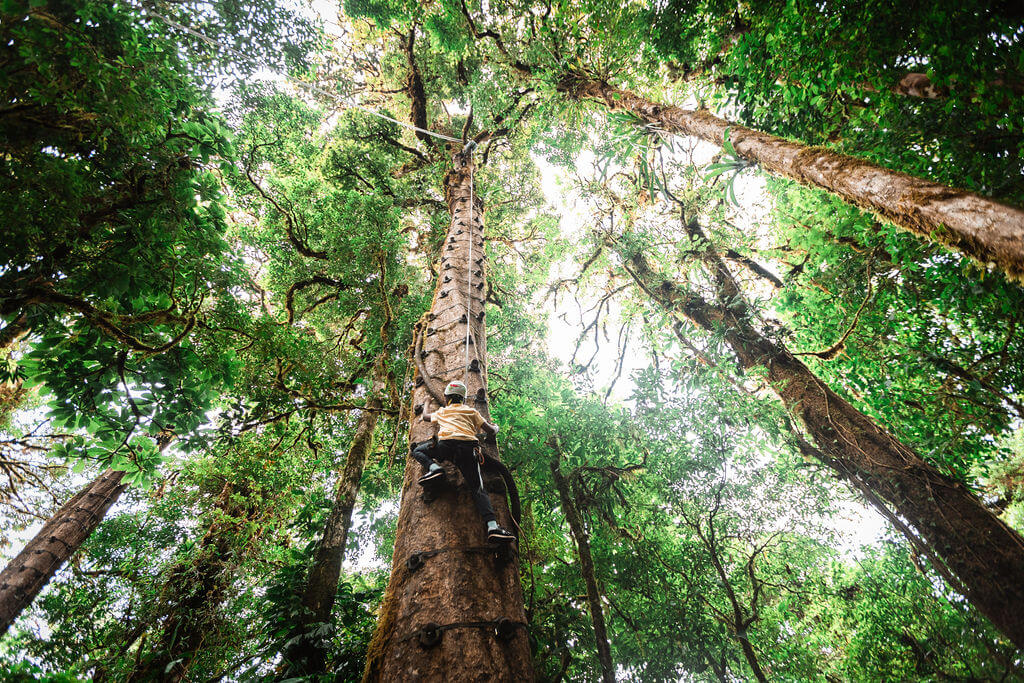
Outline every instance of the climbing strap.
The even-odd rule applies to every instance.
[[[527,629],[528,625],[524,622],[514,621],[505,617],[490,621],[477,621],[457,622],[441,625],[431,622],[407,634],[397,641],[402,642],[414,639],[418,639],[421,646],[425,648],[434,647],[440,643],[443,633],[448,630],[464,628],[474,628],[490,630],[497,639],[507,642],[512,640],[520,628]]]
[[[490,544],[486,546],[454,546],[425,551],[421,551],[410,554],[406,561],[406,565],[410,572],[414,572],[424,566],[426,560],[444,553],[459,551],[469,553],[494,554],[497,559],[508,562],[515,556],[516,551],[509,542],[504,544]]]

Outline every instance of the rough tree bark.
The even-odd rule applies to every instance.
[[[43,588],[99,525],[106,513],[128,486],[121,484],[124,472],[107,469],[63,505],[44,525],[17,556],[13,558],[0,574],[0,635],[6,632],[17,617],[35,598]],[[168,432],[158,436],[158,447],[162,452],[174,437]]]
[[[562,473],[558,461],[554,459],[549,465],[560,500],[563,513],[569,525],[571,534],[577,547],[577,554],[580,564],[580,571],[584,579],[587,595],[587,599],[597,646],[598,656],[602,670],[602,680],[606,683],[615,683],[615,674],[600,595],[595,575],[594,566],[588,537],[581,518],[570,493],[568,483]]]
[[[406,467],[390,578],[368,653],[364,681],[529,681],[534,679],[517,561],[505,561],[485,543],[484,527],[464,485],[445,492],[428,504],[416,480],[422,473],[420,465],[410,458]],[[431,310],[418,325],[414,354],[419,370],[411,397],[416,417],[427,404],[441,400],[439,387],[454,379],[464,379],[469,387],[468,403],[490,419],[486,398],[486,339],[483,319],[485,284],[482,226],[483,203],[477,196],[470,221],[471,160],[456,154],[454,168],[445,177],[445,197],[452,216]],[[513,528],[500,479],[483,472],[500,525]],[[412,444],[429,439],[435,431],[433,425],[414,418],[409,432]],[[467,326],[471,340],[469,357],[472,364],[467,374],[464,359]],[[489,457],[497,458],[496,444],[485,445]],[[499,632],[494,626],[501,620],[507,620]]]
[[[1024,540],[983,505],[963,484],[944,474],[832,390],[782,344],[771,340],[755,328],[739,289],[715,252],[708,246],[707,257],[723,304],[712,304],[654,271],[642,254],[624,253],[625,269],[658,306],[686,318],[705,330],[721,331],[744,369],[764,368],[767,381],[791,413],[798,417],[829,460],[825,462],[844,478],[855,477],[886,502],[919,533],[932,550],[932,558],[942,562],[966,589],[968,600],[1019,647],[1024,647]]]
[[[0,574],[0,634],[5,633],[17,617],[35,598],[43,588],[98,526],[106,513],[127,487],[120,483],[125,472],[107,469],[63,505],[44,525],[36,535]]]
[[[348,533],[351,527],[352,515],[366,459],[372,448],[374,433],[383,404],[381,398],[385,389],[386,373],[384,353],[375,362],[370,396],[365,410],[361,414],[341,473],[336,486],[333,507],[324,527],[313,564],[310,569],[302,596],[302,605],[307,611],[297,624],[296,633],[306,635],[315,624],[329,622],[337,591]],[[304,635],[286,654],[290,664],[288,676],[305,676],[323,672],[327,652],[320,640]]]
[[[825,190],[908,231],[971,257],[984,264],[993,264],[1017,281],[1024,281],[1024,210],[1006,205],[973,193],[949,187],[885,168],[868,161],[787,140],[731,123],[704,110],[695,111],[657,103],[611,85],[576,74],[567,74],[558,87],[575,98],[599,100],[610,108],[628,111],[645,121],[677,134],[691,136],[722,146],[726,132],[740,157],[757,163],[771,173],[789,178],[801,184]]]

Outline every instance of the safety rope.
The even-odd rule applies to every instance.
[[[469,228],[467,232],[467,238],[469,242],[469,248],[467,264],[466,325],[465,354],[464,383],[468,383],[470,362],[469,357],[470,335],[471,324],[470,320],[472,313],[471,307],[472,303],[472,270],[474,218],[474,169],[471,158],[472,148],[467,144],[464,154],[468,152],[466,162],[469,167],[470,176],[469,209]]]
[[[265,64],[257,62],[256,65],[282,78],[303,89],[320,94],[336,102],[344,109],[355,109],[406,128],[448,141],[455,142],[463,142],[460,139],[418,127],[410,123],[393,118],[362,106],[344,101],[335,93],[297,79],[286,74],[280,74]],[[171,27],[184,32],[212,46],[250,62],[251,57],[204,34],[156,12],[145,8],[141,14],[159,20]]]

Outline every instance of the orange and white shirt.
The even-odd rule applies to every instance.
[[[476,434],[481,430],[485,420],[475,409],[463,404],[454,404],[438,409],[430,415],[430,421],[438,423],[439,427],[437,438],[441,440],[458,440],[477,441]]]

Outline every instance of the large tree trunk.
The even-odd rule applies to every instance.
[[[365,410],[361,413],[343,468],[336,485],[333,508],[324,528],[302,597],[302,603],[307,611],[298,622],[296,630],[301,639],[286,654],[291,666],[289,676],[307,676],[323,672],[327,652],[321,640],[307,635],[315,624],[329,622],[337,591],[348,533],[351,526],[352,515],[366,459],[372,447],[374,434],[382,406],[381,397],[385,389],[386,371],[383,353],[375,365],[370,396]]]
[[[588,98],[604,102],[609,108],[629,111],[643,120],[673,133],[694,137],[721,146],[727,130],[732,144],[742,158],[756,162],[769,172],[789,178],[804,185],[823,189],[908,231],[971,257],[984,264],[994,264],[1013,279],[1024,282],[1024,211],[969,192],[952,188],[885,168],[871,162],[780,138],[731,123],[704,110],[694,111],[657,103],[600,81],[569,73],[561,82],[560,89],[579,99]]]
[[[517,561],[505,561],[486,545],[484,527],[464,485],[427,503],[417,482],[422,467],[410,457],[405,472],[391,574],[376,629],[368,651],[364,681],[529,681],[534,679]],[[442,257],[439,279],[430,313],[418,329],[415,359],[419,369],[412,397],[414,417],[409,433],[412,444],[431,438],[434,427],[417,418],[425,405],[441,399],[439,388],[452,379],[465,379],[470,391],[467,403],[489,420],[486,398],[486,339],[483,319],[485,283],[482,230],[483,205],[478,197],[470,207],[472,161],[457,154],[454,169],[445,177],[445,194],[452,218]],[[501,525],[512,526],[500,480],[485,471],[485,481]],[[464,359],[467,326],[471,340],[469,356],[472,366],[467,374]],[[497,458],[496,444],[486,445],[489,457]]]
[[[125,472],[107,469],[62,506],[44,525],[36,535],[0,574],[0,634],[5,633],[17,617],[34,599],[55,574],[79,548],[97,527],[108,510],[127,487],[120,482]]]
[[[642,254],[626,254],[626,269],[657,305],[685,317],[706,330],[721,330],[744,370],[757,367],[767,370],[766,380],[793,414],[799,417],[821,449],[830,459],[827,463],[845,477],[856,477],[888,504],[914,528],[949,572],[957,577],[966,590],[968,600],[1019,647],[1024,647],[1024,540],[983,505],[963,484],[944,474],[825,385],[813,372],[781,344],[773,341],[756,330],[736,286],[722,267],[714,274],[725,305],[712,304],[653,271]],[[712,262],[718,256],[711,251]]]
[[[570,494],[568,484],[557,461],[553,461],[549,464],[555,485],[559,495],[563,512],[569,525],[571,533],[577,547],[577,554],[580,564],[580,570],[585,582],[588,604],[597,646],[597,651],[602,671],[602,678],[605,683],[615,683],[615,674],[600,595],[596,579],[589,541],[582,520]]]

